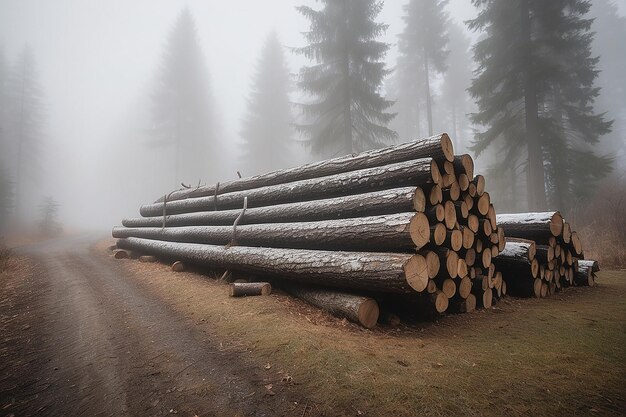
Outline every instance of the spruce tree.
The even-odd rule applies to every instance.
[[[183,9],[168,36],[158,76],[156,88],[152,97],[152,128],[153,144],[167,146],[173,149],[171,160],[176,184],[181,182],[194,183],[207,175],[220,159],[211,151],[214,147],[214,123],[209,90],[208,73],[197,37],[195,22],[189,10]]]
[[[283,49],[276,32],[272,31],[267,38],[259,59],[254,77],[252,90],[248,99],[247,114],[243,124],[241,135],[244,140],[243,147],[243,155],[246,169],[248,174],[257,174],[286,167],[288,163],[289,143],[292,138],[292,110],[289,98],[290,76],[285,60]]]
[[[390,128],[397,132],[401,141],[407,141],[413,138],[422,137],[422,125],[421,121],[425,106],[422,67],[409,62],[412,57],[400,55],[397,60],[396,66],[391,76],[386,81],[385,88],[387,97],[394,102],[391,110],[396,113],[396,117],[390,122]]]
[[[381,146],[395,139],[398,135],[386,126],[395,116],[387,111],[393,103],[381,97],[380,89],[383,78],[388,74],[383,59],[389,47],[386,43],[381,42],[376,39],[387,30],[387,25],[374,21],[382,8],[382,2],[373,0],[321,0],[323,6],[320,11],[303,5],[296,9],[310,21],[310,30],[304,34],[308,46],[294,50],[316,63],[312,66],[301,68],[298,85],[313,101],[302,105],[305,122],[296,126],[307,138],[307,143],[315,153],[350,153]]]
[[[589,31],[589,22],[582,17],[588,10],[588,2],[580,0],[556,0],[548,2],[536,0],[474,0],[474,4],[481,8],[478,18],[470,22],[470,28],[485,31],[487,36],[474,46],[475,59],[479,66],[470,91],[477,101],[479,111],[473,115],[473,121],[487,129],[477,134],[474,148],[478,154],[495,143],[501,153],[496,169],[503,178],[517,179],[516,172],[507,173],[520,167],[526,171],[527,202],[529,210],[538,211],[547,209],[547,191],[549,191],[551,205],[561,208],[588,189],[590,182],[606,174],[608,161],[595,155],[592,147],[610,127],[610,123],[593,112],[593,102],[598,93],[593,84],[597,73],[595,66],[598,60],[590,55],[589,45],[592,35]]]
[[[399,71],[405,74],[411,74],[422,82],[426,108],[426,117],[429,135],[433,134],[432,100],[431,85],[431,77],[436,74],[445,72],[447,68],[446,59],[449,53],[447,49],[448,40],[447,29],[448,17],[444,9],[447,4],[448,0],[411,0],[404,7],[405,16],[403,18],[405,22],[405,28],[399,38],[399,49],[401,56],[398,62]]]
[[[2,233],[8,226],[12,211],[13,203],[13,185],[10,179],[10,175],[0,159],[0,233]]]
[[[8,145],[8,128],[7,124],[8,118],[8,108],[9,104],[8,95],[8,86],[9,66],[3,49],[0,46],[0,156],[0,163],[6,160],[8,154],[10,153]]]
[[[9,142],[8,146],[12,155],[15,202],[14,206],[16,213],[20,213],[23,198],[27,190],[27,184],[37,181],[40,169],[40,163],[39,156],[43,132],[44,114],[42,90],[39,83],[35,65],[35,59],[31,48],[26,46],[19,55],[11,71],[8,83],[8,97],[9,101],[7,121],[7,131]]]

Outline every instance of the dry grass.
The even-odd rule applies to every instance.
[[[611,177],[601,184],[592,198],[588,200],[586,204],[568,215],[567,219],[576,227],[584,246],[585,258],[599,260],[601,268],[626,268],[626,178]]]
[[[626,272],[602,272],[596,288],[574,288],[548,299],[536,300],[509,299],[492,310],[442,318],[438,321],[392,329],[384,327],[369,331],[333,318],[281,294],[243,299],[228,299],[225,286],[193,273],[171,273],[166,265],[150,265],[122,260],[143,285],[186,317],[207,323],[221,335],[223,349],[246,347],[249,354],[245,359],[263,368],[268,363],[290,377],[310,402],[306,415],[352,416],[357,415],[385,416],[502,415],[621,415],[626,408],[623,386],[626,376]]]

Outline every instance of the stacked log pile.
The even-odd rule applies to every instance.
[[[597,269],[597,261],[583,261],[583,251],[581,242],[576,232],[571,230],[570,224],[565,221],[560,212],[551,212],[506,214],[497,215],[497,222],[506,233],[507,241],[505,251],[493,261],[502,269],[511,295],[545,297],[558,291],[562,288],[574,285],[593,285]],[[521,250],[522,246],[528,250]]]
[[[465,313],[479,307],[488,307],[505,292],[505,284],[491,260],[504,248],[504,233],[497,225],[495,210],[485,189],[485,177],[474,174],[473,159],[468,155],[455,155],[449,135],[442,134],[413,142],[214,185],[175,191],[140,209],[142,217],[123,219],[123,226],[112,229],[120,248],[156,256],[161,259],[246,272],[285,283],[291,293],[337,313],[341,299],[347,308],[340,315],[350,318],[363,317],[372,323],[372,301],[384,293],[412,299],[417,306],[441,313],[449,309]],[[352,293],[366,297],[367,303],[354,301]],[[365,303],[367,312],[357,311]]]

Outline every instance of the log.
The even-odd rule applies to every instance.
[[[250,224],[313,221],[371,216],[413,211],[421,212],[425,210],[427,205],[423,190],[419,187],[403,187],[393,189],[361,194],[326,199],[276,205],[247,209],[239,224]],[[206,211],[176,215],[166,216],[166,227],[194,226],[207,225],[232,225],[237,217],[241,214],[241,209],[210,211]],[[164,219],[160,217],[123,219],[122,224],[127,227],[162,227]]]
[[[419,253],[425,258],[427,266],[428,276],[431,279],[435,278],[439,273],[441,265],[440,261],[439,256],[436,252],[429,250],[424,250]]]
[[[171,267],[172,271],[177,272],[183,272],[185,268],[184,263],[180,261],[175,261],[172,265]]]
[[[461,174],[457,176],[457,181],[459,185],[460,190],[463,191],[467,191],[470,183],[469,178],[466,174]]]
[[[288,293],[338,317],[347,319],[369,329],[375,327],[379,319],[380,310],[378,304],[375,299],[345,292],[335,291],[323,288],[290,284],[286,284],[282,286]]]
[[[446,201],[444,204],[445,221],[445,225],[447,229],[452,230],[457,222],[456,208],[454,203],[451,201]]]
[[[454,161],[454,155],[452,142],[447,134],[444,133],[427,138],[379,149],[364,152],[354,155],[348,155],[293,168],[283,169],[252,177],[238,179],[214,185],[208,185],[193,189],[187,189],[176,191],[169,196],[167,200],[172,201],[195,197],[204,197],[248,190],[292,182],[323,177],[370,168],[378,167],[411,160],[428,157],[438,160]],[[154,203],[162,203],[164,199],[161,198]]]
[[[391,327],[397,327],[401,324],[401,320],[399,316],[393,313],[384,310],[380,311],[379,316],[378,323],[390,326]]]
[[[591,268],[592,272],[598,272],[600,271],[599,264],[596,260],[585,260],[581,259],[579,260],[578,261],[578,266],[580,267]]]
[[[113,257],[116,259],[127,259],[129,258],[129,254],[126,250],[120,249],[116,249],[114,250],[113,251]]]
[[[147,255],[142,255],[144,256],[139,256],[138,260],[143,263],[153,263],[157,262],[157,258],[153,256]]]
[[[465,276],[465,277],[459,279],[457,283],[458,293],[460,297],[464,299],[468,298],[471,292],[472,285],[472,281],[469,277]]]
[[[525,213],[513,214],[500,214],[496,216],[497,223],[499,228],[503,228],[504,232],[507,237],[514,237],[532,240],[539,244],[548,244],[550,238],[560,236],[563,229],[563,220],[561,215],[558,211],[556,212]]]
[[[303,249],[346,250],[386,251],[414,251],[426,245],[430,239],[429,221],[423,213],[400,213],[391,215],[311,222],[289,223],[274,223],[243,225],[237,227],[235,237],[233,226],[188,226],[172,228],[131,228],[115,227],[112,232],[113,237],[118,238],[134,237],[146,239],[154,239],[172,242],[225,245],[235,241],[237,245]],[[445,227],[441,225],[440,231],[445,239]]]
[[[459,258],[457,253],[453,250],[441,247],[432,249],[436,253],[437,253],[440,259],[440,264],[445,266],[445,270],[441,271],[439,275],[447,278],[456,278],[458,275],[458,264]]]
[[[578,267],[574,274],[573,280],[576,285],[593,286],[595,282],[594,271],[594,266],[596,271],[600,269],[597,266],[597,261],[589,260],[578,260]]]
[[[457,290],[455,281],[450,278],[437,278],[434,280],[436,284],[438,289],[445,294],[447,298],[451,298],[455,295]]]
[[[538,276],[539,272],[539,262],[535,259],[536,249],[534,242],[530,241],[525,242],[519,241],[508,241],[503,252],[502,252],[491,260],[499,271],[509,271],[513,269],[530,272],[530,275],[534,278]]]
[[[417,186],[431,182],[437,183],[439,179],[436,173],[438,169],[434,160],[428,158],[415,160],[324,177],[235,192],[213,196],[192,198],[167,202],[165,210],[165,214],[177,214],[220,209],[233,209],[243,207],[244,198],[247,197],[249,208],[311,200],[337,197],[406,186]],[[155,204],[141,206],[140,213],[143,217],[163,216],[164,204]]]
[[[480,196],[484,193],[485,187],[485,180],[484,176],[480,175],[476,175],[472,181],[472,184],[476,185],[475,186],[475,194],[476,196]],[[471,190],[471,185],[470,188]]]
[[[118,246],[127,249],[133,249],[163,257],[212,268],[235,270],[305,283],[357,290],[394,293],[412,293],[424,291],[428,283],[428,277],[426,261],[422,255],[382,253],[324,251],[289,249],[239,247],[229,247],[188,243],[176,243],[134,238],[127,238],[118,240]]]
[[[233,283],[229,285],[229,296],[232,297],[255,296],[263,295],[263,296],[271,294],[271,284],[266,282],[255,282],[253,283]]]
[[[460,186],[459,185],[457,181],[455,180],[450,184],[448,188],[446,188],[442,189],[442,194],[444,202],[445,201],[456,201],[460,198],[461,192]],[[444,185],[445,187],[445,182]]]
[[[434,245],[439,246],[443,245],[445,241],[446,235],[446,229],[443,223],[439,223],[430,227],[430,242],[434,243]]]
[[[436,204],[431,207],[427,208],[424,212],[428,219],[430,223],[434,224],[435,223],[443,223],[445,220],[445,210],[443,204]]]

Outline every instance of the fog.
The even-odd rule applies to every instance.
[[[112,0],[103,1],[67,0],[59,1],[17,0],[0,0],[0,47],[9,63],[13,63],[26,44],[32,48],[38,80],[43,92],[44,117],[40,153],[41,174],[24,200],[22,210],[25,217],[33,218],[44,196],[51,196],[59,203],[59,217],[65,228],[106,228],[119,223],[122,218],[137,215],[139,206],[152,201],[178,186],[171,174],[171,152],[152,146],[147,131],[150,127],[150,102],[167,38],[181,10],[187,7],[195,20],[198,41],[204,55],[215,118],[212,128],[220,147],[216,159],[206,162],[216,164],[217,173],[210,178],[200,178],[204,184],[236,178],[238,170],[244,175],[250,174],[241,162],[242,146],[240,132],[256,64],[267,34],[274,29],[284,47],[289,71],[295,76],[308,61],[302,56],[291,53],[289,48],[305,46],[302,32],[309,30],[309,21],[294,9],[296,5],[307,4],[315,8],[321,7],[319,2],[278,0],[263,2],[252,0],[233,2],[220,1]],[[388,24],[389,28],[380,39],[392,45],[384,60],[389,68],[396,66],[398,36],[404,29],[402,8],[406,1],[386,1],[376,20]],[[477,10],[468,0],[453,0],[446,6],[451,19],[463,27],[468,37],[475,42],[482,34],[470,31],[463,22],[476,16]],[[299,164],[318,158],[299,145],[294,143],[289,164]],[[464,150],[472,139],[472,129],[468,126],[454,138]],[[442,75],[433,80],[435,95],[441,87]],[[450,131],[442,124],[436,116],[435,131]],[[626,1],[617,1],[621,15],[626,12]],[[302,98],[295,88],[291,98],[297,102]],[[196,183],[198,178],[185,178],[184,183]],[[3,154],[3,158],[10,165],[11,156]]]

